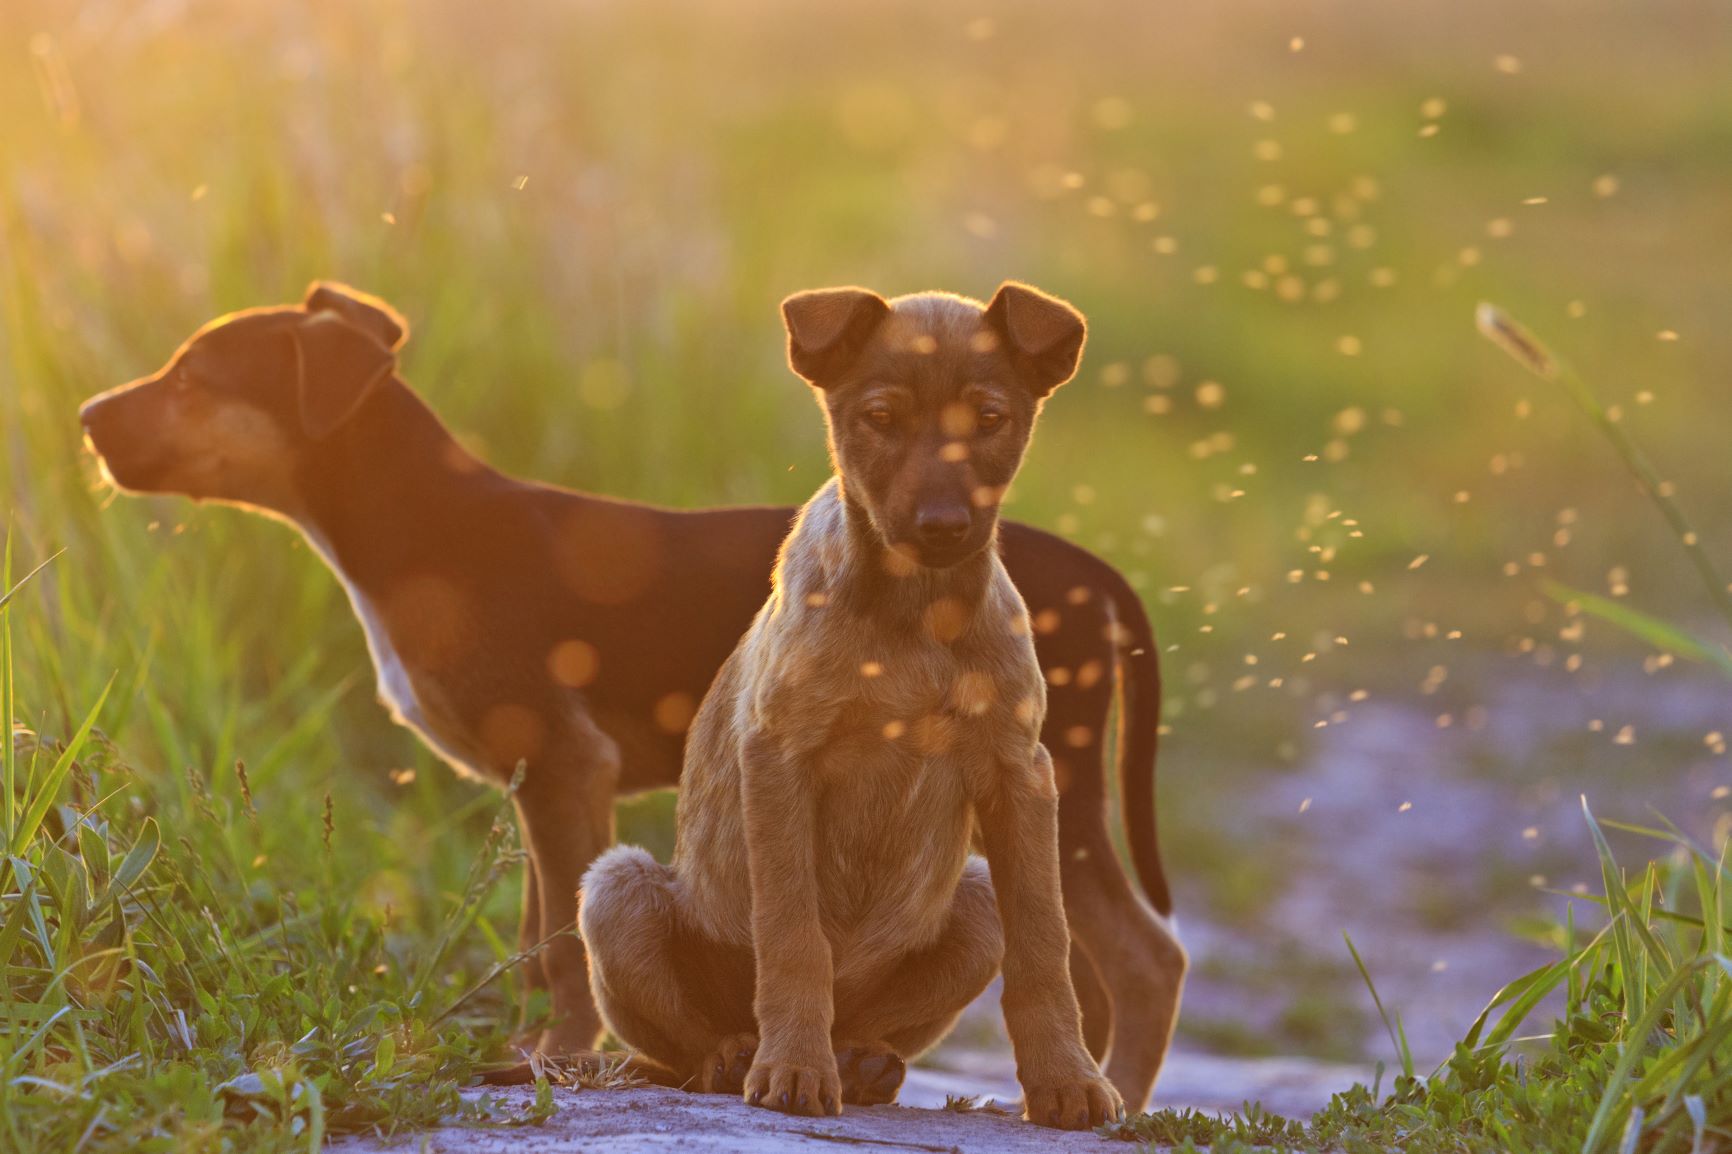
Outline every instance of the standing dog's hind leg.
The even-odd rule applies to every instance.
[[[1141,1109],[1147,1101],[1161,1067],[1176,1022],[1188,958],[1168,924],[1133,889],[1118,862],[1103,825],[1098,836],[1080,840],[1079,850],[1061,863],[1067,916],[1073,937],[1073,961],[1079,944],[1093,962],[1111,1002],[1111,1044],[1105,1072],[1131,1109]]]
[[[1051,693],[1045,731],[1063,734],[1064,746],[1052,752],[1059,791],[1060,872],[1066,916],[1072,938],[1071,971],[1083,1014],[1085,1040],[1092,1055],[1107,1054],[1103,1069],[1130,1109],[1140,1109],[1149,1098],[1173,1032],[1187,961],[1168,925],[1138,893],[1121,863],[1108,830],[1108,750],[1105,737],[1113,695],[1108,678],[1076,679]]]
[[[1114,1037],[1116,1004],[1141,995],[1133,978],[1129,986],[1117,984],[1102,971],[1076,934],[1078,887],[1096,885],[1092,877],[1075,869],[1106,834],[1108,780],[1106,735],[1113,698],[1113,681],[1100,675],[1107,652],[1094,656],[1072,649],[1065,656],[1079,663],[1074,670],[1065,664],[1048,670],[1049,677],[1060,668],[1066,673],[1051,689],[1042,734],[1052,758],[1059,793],[1059,847],[1064,905],[1072,937],[1069,968],[1083,1018],[1083,1035],[1091,1056],[1104,1063]],[[1136,1097],[1135,1088],[1114,1083],[1129,1105]],[[1077,622],[1085,613],[1094,616],[1092,609],[1068,609]]]
[[[1096,966],[1073,932],[1070,950],[1069,968],[1081,1011],[1085,1044],[1097,1062],[1104,1062],[1111,1047],[1114,1026],[1113,1003]]]

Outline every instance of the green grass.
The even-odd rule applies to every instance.
[[[253,798],[248,768],[238,762],[228,783],[189,769],[175,790],[150,790],[95,726],[110,696],[105,688],[74,731],[59,736],[14,726],[4,747],[0,819],[0,1144],[17,1151],[316,1148],[325,1135],[454,1121],[493,1125],[532,1121],[549,1111],[546,1095],[529,1108],[460,1102],[456,1092],[497,1037],[499,1007],[486,991],[503,966],[471,974],[461,948],[492,889],[519,859],[506,807],[496,807],[478,853],[451,894],[400,912],[355,890],[340,869],[357,834],[337,817],[332,796],[310,812],[281,813]],[[0,571],[0,716],[17,716],[13,616],[24,581],[12,584],[10,541]],[[309,851],[276,858],[285,828],[310,841]]]
[[[1552,382],[1522,382],[1466,322],[1479,299],[1503,301],[1603,382],[1712,550],[1732,523],[1720,408],[1732,333],[1723,323],[1732,112],[1716,46],[1681,3],[1589,3],[1569,18],[1483,0],[1442,8],[1366,4],[1325,17],[1257,3],[1194,14],[1144,6],[954,8],[513,4],[89,6],[9,0],[0,15],[0,502],[15,578],[48,563],[5,604],[6,856],[0,862],[0,1146],[26,1150],[309,1147],[321,1131],[418,1125],[455,1108],[455,1090],[528,1006],[511,961],[516,857],[495,794],[455,780],[374,704],[364,646],[338,587],[292,534],[229,510],[112,498],[81,451],[74,412],[83,397],[154,369],[194,326],[227,309],[296,299],[314,277],[341,277],[390,298],[414,323],[404,371],[463,436],[504,468],[555,481],[679,505],[803,499],[825,470],[818,415],[781,362],[780,295],[834,281],[986,293],[1012,275],[1068,296],[1092,318],[1084,374],[1051,402],[1013,511],[1105,553],[1144,589],[1169,652],[1162,834],[1185,903],[1248,928],[1280,897],[1287,846],[1247,855],[1236,801],[1305,755],[1317,703],[1365,685],[1380,699],[1413,691],[1405,672],[1564,625],[1572,607],[1647,633],[1583,646],[1591,671],[1660,648],[1724,665],[1723,636],[1674,543]],[[1368,1128],[1520,1090],[1544,1048],[1426,1084],[1339,1104]],[[1344,1055],[1359,1027],[1331,984],[1346,958],[1296,989],[1280,1044]],[[666,849],[671,800],[661,793],[622,806],[622,836]],[[1614,1016],[1581,1084],[1604,1098],[1623,1036]],[[1657,773],[1686,767],[1692,738],[1645,747]],[[1585,511],[1569,548],[1548,546],[1563,508]],[[1406,635],[1414,620],[1462,628],[1465,643]],[[1602,598],[1613,566],[1628,568],[1631,597]],[[1447,102],[1435,136],[1419,136],[1430,98]],[[1484,770],[1518,782],[1525,768],[1492,759]],[[1302,279],[1303,300],[1279,298],[1284,275]],[[1685,995],[1720,978],[1692,968]],[[1652,1127],[1666,1096],[1640,1098]]]

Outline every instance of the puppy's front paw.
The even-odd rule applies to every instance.
[[[811,1060],[779,1060],[760,1052],[746,1076],[743,1095],[746,1102],[786,1113],[816,1117],[841,1114],[841,1087],[834,1055],[827,1053],[812,1056]]]
[[[701,1093],[737,1094],[742,1092],[746,1075],[754,1059],[759,1044],[756,1035],[742,1033],[727,1036],[720,1041],[715,1050],[702,1061],[697,1074],[696,1089]]]
[[[1029,1121],[1053,1128],[1078,1130],[1091,1128],[1124,1118],[1123,1101],[1114,1087],[1097,1071],[1090,1070],[1068,1077],[1043,1078],[1025,1083],[1026,1116]]]

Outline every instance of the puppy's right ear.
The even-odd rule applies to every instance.
[[[878,294],[863,288],[846,287],[806,291],[789,296],[782,302],[781,309],[788,335],[788,360],[794,372],[809,382],[821,387],[845,367],[890,310],[888,303]]]
[[[335,311],[316,311],[299,320],[290,333],[293,342],[298,400],[304,432],[314,440],[323,439],[348,419],[377,385],[389,378],[397,365],[394,351]]]
[[[1086,324],[1082,314],[1066,302],[1017,281],[1002,284],[985,310],[985,322],[1009,342],[1009,351],[1021,367],[1036,398],[1044,397],[1075,375],[1086,338]]]

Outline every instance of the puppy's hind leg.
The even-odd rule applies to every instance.
[[[962,1010],[982,992],[997,973],[1003,957],[1003,936],[990,876],[984,859],[971,858],[965,868],[940,938],[928,948],[902,959],[873,981],[859,986],[838,974],[835,1023],[832,1031],[845,1104],[871,1105],[893,1102],[905,1072],[906,1061],[932,1047],[953,1027]]]
[[[637,846],[618,846],[604,854],[584,875],[580,906],[580,927],[589,952],[590,976],[595,998],[607,1027],[630,1047],[674,1072],[676,1081],[701,1092],[739,1093],[758,1047],[752,1010],[753,966],[750,952],[714,944],[681,924],[676,874]]]

